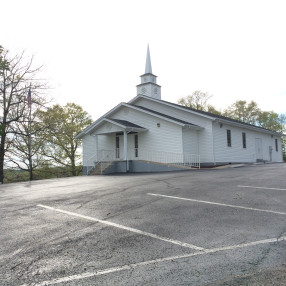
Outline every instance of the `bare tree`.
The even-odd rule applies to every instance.
[[[33,63],[34,59],[33,57],[26,58],[25,53],[17,54],[11,57],[9,52],[0,45],[0,112],[1,116],[0,153],[0,183],[3,183],[4,177],[4,161],[6,157],[6,153],[11,150],[13,140],[15,139],[14,135],[20,134],[22,131],[15,126],[18,124],[24,124],[27,120],[26,114],[28,109],[30,108],[27,101],[27,96],[30,87],[33,92],[32,104],[41,106],[45,100],[42,95],[42,91],[46,89],[46,85],[42,80],[38,78],[41,67],[34,67]],[[30,164],[31,165],[31,158],[29,158]],[[32,165],[28,168],[32,169]]]
[[[38,120],[36,116],[36,112],[31,112],[31,116],[29,115],[29,111],[24,113],[23,120],[14,123],[11,127],[11,133],[14,133],[9,145],[10,147],[7,152],[5,161],[8,162],[9,166],[25,171],[29,173],[29,180],[34,180],[34,170],[39,167],[40,167],[45,163],[46,159],[42,151],[45,145],[45,141],[43,137],[38,135],[41,133],[42,129],[39,124]]]

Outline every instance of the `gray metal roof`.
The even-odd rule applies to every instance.
[[[131,128],[138,128],[145,129],[145,128],[140,126],[128,121],[124,120],[109,118],[108,119],[108,120],[113,121],[116,123],[118,123],[128,128],[128,127]]]
[[[186,124],[184,125],[189,125],[197,127],[201,127],[200,126],[193,124],[189,122],[185,121],[182,120],[168,115],[163,113],[159,112],[153,110],[142,106],[130,104],[127,104],[138,108],[149,112],[166,118],[169,119],[170,119],[179,123]]]
[[[161,101],[171,105],[185,109],[189,111],[191,111],[204,115],[212,117],[218,119],[229,121],[235,123],[241,124],[246,126],[251,127],[257,128],[261,130],[268,131],[279,134],[281,134],[281,133],[255,125],[251,124],[238,120],[228,117],[213,113],[195,109],[181,105],[166,101],[162,100]]]

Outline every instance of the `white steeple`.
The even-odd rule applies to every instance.
[[[147,52],[146,61],[145,70],[145,74],[149,73],[152,74],[152,70],[151,61],[150,54],[149,45],[148,43]]]
[[[141,75],[141,84],[137,85],[137,95],[141,94],[144,95],[158,99],[161,99],[161,86],[156,83],[156,78],[157,78],[152,72],[151,58],[150,55],[149,45],[148,43],[146,61],[145,70],[145,74]]]

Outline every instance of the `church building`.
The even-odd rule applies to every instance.
[[[200,168],[200,166],[214,166],[235,163],[282,162],[282,146],[280,133],[245,123],[226,117],[186,107],[170,102],[161,99],[161,86],[157,84],[157,78],[152,72],[150,54],[148,46],[145,69],[145,73],[141,77],[141,83],[137,85],[137,95],[126,103],[120,103],[78,134],[76,138],[82,139],[83,165],[85,175],[98,173],[103,174],[123,172],[148,172],[181,170],[191,168]]]

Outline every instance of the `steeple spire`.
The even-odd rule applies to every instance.
[[[149,74],[148,73],[152,74],[152,70],[151,61],[150,54],[149,45],[148,43],[147,52],[146,62],[145,69],[145,74]]]
[[[145,74],[141,75],[141,84],[137,85],[137,95],[143,95],[151,97],[157,99],[161,100],[161,87],[157,83],[156,77],[152,72],[151,60],[150,55],[149,45],[148,43],[147,52],[146,62],[145,69]]]

